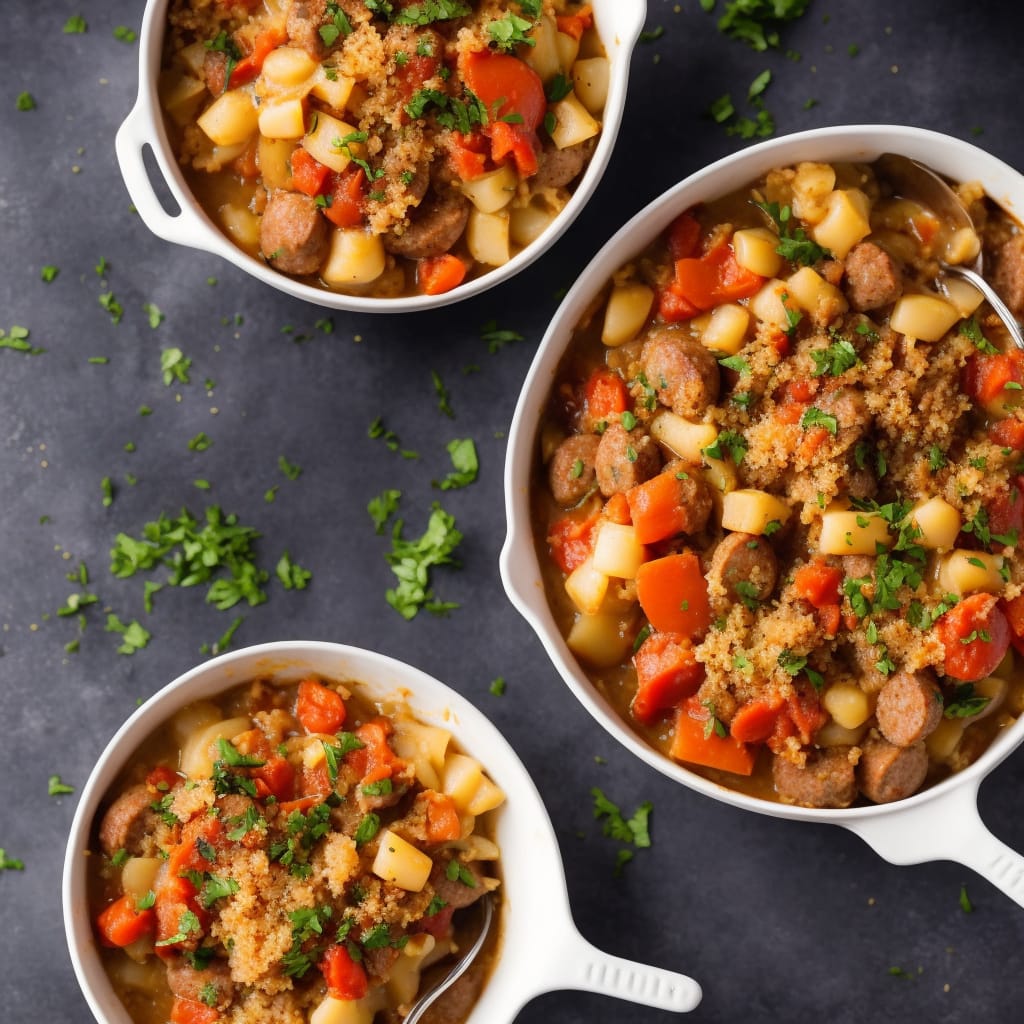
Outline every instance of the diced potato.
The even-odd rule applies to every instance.
[[[847,311],[848,303],[842,292],[823,278],[810,267],[805,266],[796,271],[786,280],[786,287],[789,295],[793,302],[812,316],[816,322],[827,322],[838,314]]]
[[[510,238],[517,246],[524,247],[537,239],[551,224],[558,212],[542,202],[532,200],[524,206],[513,206],[510,212]]]
[[[578,60],[572,65],[571,79],[575,93],[584,107],[594,116],[600,115],[606,104],[610,78],[610,64],[606,57],[595,57]]]
[[[440,773],[443,768],[445,755],[451,736],[447,730],[406,719],[400,719],[391,740],[391,745],[397,755],[413,764],[417,779],[425,788],[440,790]]]
[[[529,34],[534,45],[523,49],[522,59],[534,70],[545,84],[567,66],[561,62],[557,37],[559,33],[554,18],[544,13]]]
[[[997,593],[1002,590],[1004,583],[1000,571],[1003,565],[1003,556],[965,549],[955,549],[944,556],[940,564],[939,575],[939,586],[945,592],[951,592],[957,595],[964,595],[979,592]]]
[[[977,310],[984,298],[981,292],[965,279],[949,275],[944,278],[942,284],[945,297],[956,309],[961,318],[968,318]]]
[[[782,500],[767,492],[755,489],[736,489],[724,495],[721,522],[723,528],[730,531],[759,535],[763,535],[770,522],[785,524],[792,511]]]
[[[305,132],[305,112],[303,101],[297,97],[277,102],[266,102],[260,109],[258,123],[260,134],[268,139],[297,139],[302,137]]]
[[[995,712],[1004,702],[1009,691],[1009,684],[1006,679],[996,675],[992,675],[973,684],[975,696],[988,698],[988,704],[979,712],[966,720],[968,724],[979,720]]]
[[[256,132],[258,125],[258,112],[249,93],[241,89],[233,89],[216,98],[197,120],[198,127],[218,146],[228,146],[245,142]]]
[[[824,708],[840,726],[846,729],[855,729],[867,721],[872,713],[871,703],[866,693],[856,684],[844,682],[837,682],[827,688],[821,698]]]
[[[512,165],[504,164],[495,170],[468,181],[461,183],[460,189],[481,213],[494,213],[506,207],[516,193],[517,175]]]
[[[415,998],[421,982],[421,974],[422,956],[416,957],[406,955],[410,942],[402,951],[402,955],[397,958],[388,971],[386,986],[390,1001],[395,1005],[411,1005]]]
[[[484,213],[474,208],[470,212],[465,235],[467,245],[471,255],[478,262],[494,266],[501,266],[511,258],[510,244],[510,220],[508,212],[504,210],[493,213]]]
[[[778,236],[767,228],[759,227],[741,229],[734,232],[732,241],[736,262],[741,266],[764,277],[775,277],[781,265],[781,257],[776,250],[779,244]]]
[[[470,803],[478,791],[484,777],[481,764],[477,759],[467,755],[448,751],[441,774],[442,792],[451,798],[460,812],[468,811]]]
[[[931,342],[940,340],[961,317],[956,307],[935,293],[907,293],[897,299],[890,316],[890,326],[897,332],[919,340]]]
[[[289,188],[292,175],[290,159],[295,147],[294,142],[286,139],[270,139],[261,135],[257,147],[257,159],[263,184],[269,190]]]
[[[309,1024],[372,1024],[377,1008],[376,1003],[368,996],[358,1000],[342,1000],[328,994],[314,1009],[309,1018]]]
[[[607,521],[602,523],[597,533],[592,558],[594,569],[607,576],[633,580],[638,569],[645,559],[645,546],[637,540],[636,532],[633,526]]]
[[[212,724],[221,720],[222,716],[219,708],[212,701],[198,701],[188,705],[177,712],[171,720],[170,727],[171,736],[175,744],[180,748],[186,744],[194,734]]]
[[[315,159],[336,172],[343,172],[349,164],[352,156],[365,157],[365,146],[352,137],[358,135],[358,129],[345,122],[321,111],[316,114],[312,128],[303,139],[302,145]]]
[[[654,417],[649,426],[651,436],[661,444],[669,448],[677,457],[695,465],[700,464],[704,457],[703,450],[713,444],[718,436],[718,429],[714,424],[694,422],[664,409]]]
[[[854,245],[868,235],[872,231],[869,219],[870,201],[860,189],[833,190],[826,199],[826,212],[822,219],[811,227],[810,234],[818,244],[830,250],[837,259],[844,259]]]
[[[584,615],[591,615],[596,613],[603,603],[608,590],[609,578],[594,567],[592,557],[588,557],[567,576],[564,586],[568,595],[577,609]]]
[[[713,308],[700,336],[702,344],[713,352],[728,355],[735,355],[745,344],[750,315],[748,309],[736,303],[726,303]]]
[[[911,521],[921,531],[918,541],[923,547],[935,550],[945,550],[953,547],[962,526],[961,516],[955,508],[938,495],[914,508],[910,514]]]
[[[122,892],[138,901],[146,897],[147,893],[154,889],[157,875],[165,860],[159,857],[137,857],[130,857],[126,860],[122,870],[121,879]]]
[[[301,47],[281,46],[268,53],[264,60],[261,72],[263,77],[272,85],[283,88],[299,85],[311,77],[319,69],[319,64]]]
[[[505,794],[502,789],[485,775],[483,776],[475,794],[471,798],[466,809],[471,814],[475,816],[481,815],[500,806],[505,800]]]
[[[954,754],[960,742],[965,727],[970,720],[955,718],[942,718],[934,731],[925,738],[925,743],[930,759],[940,763],[949,760]]]
[[[380,835],[378,851],[372,866],[373,873],[383,880],[392,883],[409,892],[420,892],[425,885],[433,866],[433,861],[428,855],[391,830],[387,829]]]
[[[382,274],[386,265],[386,256],[381,236],[371,234],[359,227],[347,228],[335,227],[332,232],[329,254],[319,273],[328,285],[354,285],[370,283]]]
[[[878,543],[886,547],[892,543],[886,521],[876,513],[851,510],[828,510],[823,513],[819,546],[819,551],[824,554],[841,555],[849,554],[876,555]]]
[[[810,225],[817,224],[826,215],[828,208],[828,199],[835,186],[835,170],[830,164],[804,162],[797,165],[793,182],[793,191],[792,212],[796,217]]]
[[[159,83],[160,105],[178,126],[183,126],[193,120],[206,91],[205,83],[198,78],[175,71],[162,72]]]
[[[310,94],[321,100],[333,109],[340,113],[345,111],[353,91],[354,80],[339,73],[334,69],[320,66],[315,77],[310,89]]]
[[[187,740],[181,751],[180,768],[190,779],[210,776],[214,761],[220,759],[218,739],[230,740],[251,728],[251,719],[246,716],[239,716],[231,719],[218,721],[201,729]]]
[[[560,67],[564,69],[572,67],[577,60],[580,52],[580,41],[568,33],[558,31],[556,35],[556,44]]]
[[[606,346],[615,347],[633,340],[642,328],[647,319],[654,301],[655,293],[648,285],[638,282],[629,283],[613,286],[606,307],[601,339]]]
[[[598,134],[600,130],[600,124],[583,105],[574,92],[570,92],[567,96],[549,107],[555,119],[555,126],[551,133],[552,141],[560,150],[584,142]]]
[[[198,41],[184,47],[176,52],[176,56],[193,76],[198,79],[203,80],[205,63],[208,49],[203,41]]]
[[[581,615],[577,617],[566,638],[567,646],[577,657],[595,667],[600,668],[619,664],[628,654],[632,645],[632,637],[626,634],[618,616],[603,611],[590,615]]]
[[[713,495],[724,495],[736,489],[738,478],[734,464],[730,461],[711,457],[704,453],[702,474],[712,490]]]
[[[814,734],[814,741],[816,745],[822,747],[853,746],[859,743],[867,729],[866,723],[853,729],[848,729],[842,726],[834,719],[830,719]]]
[[[954,232],[947,242],[945,248],[944,261],[952,265],[971,264],[976,259],[981,247],[980,239],[973,229],[968,227],[963,227]]]
[[[784,297],[787,293],[787,286],[785,282],[773,278],[766,282],[759,291],[748,300],[748,309],[760,322],[784,329],[788,327],[789,323]]]

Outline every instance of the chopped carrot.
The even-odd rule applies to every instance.
[[[362,742],[363,746],[346,754],[346,759],[360,775],[363,785],[391,777],[395,768],[397,759],[388,742],[391,726],[387,719],[377,718],[362,724],[355,731],[356,737]]]
[[[324,794],[314,793],[314,794],[303,796],[295,799],[279,802],[277,806],[281,815],[286,818],[294,812],[299,812],[303,814],[312,808],[324,802]]]
[[[595,512],[584,518],[577,516],[568,516],[558,520],[550,527],[547,539],[552,559],[565,573],[570,573],[588,558],[593,549],[595,530],[601,513]]]
[[[822,708],[817,693],[809,686],[798,687],[788,699],[786,713],[793,723],[803,745],[811,743],[816,733],[828,721],[828,715]]]
[[[567,34],[579,42],[585,30],[593,25],[593,15],[592,8],[589,4],[581,7],[576,13],[569,15],[556,15],[556,22],[558,31]]]
[[[720,303],[750,297],[759,290],[765,279],[737,263],[734,251],[730,243],[722,243],[700,257],[687,257],[675,261],[675,284],[683,297],[701,310],[711,309]]]
[[[993,538],[1001,536],[1005,539],[1015,533],[1019,539],[1024,533],[1024,499],[1021,488],[1021,480],[1018,476],[1006,490],[999,493],[986,504],[989,530]],[[996,539],[995,544],[1001,544]]]
[[[609,498],[601,511],[601,515],[609,521],[621,525],[631,525],[631,514],[627,498],[624,493],[619,492]]]
[[[299,682],[295,715],[308,733],[336,733],[344,723],[346,718],[346,711],[343,698],[337,691],[326,686],[315,679],[311,678]]]
[[[514,55],[484,51],[465,51],[459,58],[458,65],[462,79],[487,110],[490,118],[488,128],[492,128],[497,124],[509,124],[504,119],[517,113],[521,119],[517,125],[527,132],[535,132],[547,111],[547,101],[541,79],[531,67]]]
[[[252,769],[250,774],[256,785],[257,794],[262,800],[271,795],[280,802],[290,800],[294,793],[295,772],[293,767],[285,757],[275,754],[268,758],[262,766]]]
[[[748,701],[737,710],[730,724],[730,732],[733,738],[742,743],[762,743],[768,740],[775,728],[777,719],[786,706],[782,699],[757,699]]]
[[[1002,660],[1010,643],[1011,629],[1007,616],[992,594],[977,593],[966,597],[936,620],[935,628],[945,651],[945,674],[957,680],[974,681],[984,678],[992,673]]]
[[[319,965],[325,979],[329,993],[336,999],[348,1001],[362,999],[368,992],[368,980],[366,972],[361,963],[353,960],[345,945],[339,943],[328,947]]]
[[[997,353],[993,354],[973,353],[969,357],[962,373],[961,384],[962,388],[973,400],[982,405],[987,405],[1000,399],[1008,385],[1024,385],[1024,353],[1019,354],[1015,351],[1011,353]]]
[[[794,575],[793,583],[797,596],[809,602],[813,607],[818,608],[831,604],[839,604],[841,600],[840,588],[843,580],[843,573],[841,569],[828,565],[821,558],[816,560],[800,568]]]
[[[668,228],[667,241],[670,256],[673,261],[693,256],[697,250],[701,230],[699,222],[689,210],[677,217]]]
[[[179,997],[174,999],[169,1019],[170,1024],[214,1024],[222,1018],[219,1012],[215,1007],[210,1007],[199,1001]]]
[[[836,636],[842,620],[840,604],[826,604],[816,609],[816,617],[821,628],[825,635],[832,637]]]
[[[497,120],[487,127],[491,138],[491,157],[494,162],[499,164],[505,161],[506,157],[511,156],[520,177],[526,178],[536,174],[539,166],[535,132],[526,130],[520,125]]]
[[[626,494],[631,519],[639,542],[643,544],[651,544],[685,531],[691,520],[690,512],[686,502],[687,492],[683,483],[674,472],[662,472],[630,489]]]
[[[466,266],[461,259],[450,253],[445,253],[438,256],[420,259],[417,266],[417,282],[425,295],[439,295],[450,291],[463,282],[466,272]]]
[[[125,947],[147,935],[151,935],[155,928],[155,915],[152,909],[138,910],[134,896],[125,894],[105,908],[98,916],[96,924],[102,944],[109,947]]]
[[[428,790],[426,794],[427,798],[426,817],[426,835],[428,843],[437,843],[454,841],[459,839],[461,834],[461,825],[454,802],[450,797],[444,794]]]
[[[661,712],[674,708],[684,698],[696,692],[704,678],[704,668],[695,658],[693,645],[689,637],[676,633],[654,632],[644,641],[633,657],[637,678],[637,690],[629,709],[634,718],[644,724],[651,724]]]
[[[674,733],[669,753],[672,758],[679,761],[714,768],[735,774],[749,776],[753,772],[755,757],[750,747],[731,736],[720,736],[714,728],[708,728],[710,714],[693,698],[689,698],[679,708],[676,715]]]
[[[366,185],[366,175],[362,167],[351,166],[341,173],[332,173],[328,181],[330,203],[322,208],[325,217],[338,227],[357,227],[363,223],[364,209],[364,196]]]
[[[293,151],[290,158],[293,188],[309,196],[316,196],[322,194],[325,190],[325,184],[331,173],[330,168],[316,160],[307,150],[298,145]]]
[[[607,420],[626,411],[629,405],[629,395],[625,382],[619,374],[609,369],[599,368],[592,372],[585,385],[584,391],[587,414],[595,421]]]
[[[701,310],[686,298],[674,282],[670,282],[658,291],[658,315],[664,322],[675,323],[694,318]]]
[[[1012,449],[1016,451],[1024,451],[1024,422],[1016,417],[997,421],[990,426],[988,432],[989,438],[994,444]]]
[[[1010,626],[1010,643],[1018,653],[1024,654],[1024,594],[1009,601],[1002,601],[1001,606]]]
[[[285,25],[281,23],[272,25],[257,35],[254,41],[252,51],[236,63],[230,75],[230,88],[236,88],[252,81],[259,75],[266,57],[275,49],[288,41],[288,33]]]
[[[660,632],[678,633],[693,639],[699,639],[705,634],[711,623],[711,613],[706,580],[701,570],[700,561],[693,551],[684,551],[646,562],[641,565],[636,576],[637,596],[642,609],[653,627]]]
[[[487,155],[489,147],[487,138],[480,132],[465,134],[454,132],[452,145],[449,154],[450,163],[455,172],[461,180],[468,181],[483,175],[487,170]]]

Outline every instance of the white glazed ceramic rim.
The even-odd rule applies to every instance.
[[[800,161],[870,161],[890,150],[918,160],[957,181],[980,181],[988,194],[1017,219],[1024,220],[1024,178],[1010,166],[967,142],[932,131],[893,125],[850,125],[813,130],[771,139],[720,160],[686,178],[638,213],[607,242],[579,277],[557,311],[537,351],[520,396],[510,430],[505,471],[507,534],[500,560],[502,580],[510,600],[532,626],[564,681],[601,726],[635,755],[661,773],[697,791],[740,808],[779,817],[867,828],[872,820],[920,808],[960,788],[976,790],[982,778],[1024,741],[1024,715],[1000,734],[976,763],[936,785],[897,803],[833,810],[789,806],[742,794],[712,782],[663,755],[638,737],[585,675],[563,639],[547,604],[532,532],[529,495],[538,426],[554,377],[577,322],[615,270],[649,245],[674,218],[690,207],[733,191],[771,169]]]
[[[395,298],[377,298],[337,293],[307,285],[278,272],[236,247],[195,201],[170,146],[162,118],[157,90],[168,0],[148,0],[141,28],[138,98],[117,134],[115,145],[121,173],[136,208],[149,230],[166,240],[218,255],[262,282],[292,296],[332,309],[378,313],[402,313],[436,308],[474,296],[513,277],[546,252],[570,226],[595,191],[611,157],[624,110],[631,56],[646,16],[646,0],[594,0],[595,22],[612,64],[609,92],[599,142],[585,173],[564,209],[539,238],[505,264],[438,296],[417,295]],[[170,216],[156,197],[142,154],[150,149],[166,184],[182,212]]]
[[[497,965],[467,1024],[497,1024],[511,1020],[526,1001],[548,987],[557,987],[543,959],[547,943],[536,927],[541,920],[552,934],[574,933],[557,842],[544,805],[523,764],[493,724],[467,700],[437,680],[416,669],[379,654],[342,645],[317,642],[281,642],[256,646],[225,654],[183,674],[144,703],[115,734],[100,757],[81,794],[71,830],[64,867],[63,902],[66,935],[77,978],[96,1019],[104,1024],[133,1024],[114,992],[100,962],[88,910],[85,851],[90,849],[94,818],[104,795],[143,740],[185,704],[219,693],[258,675],[294,680],[310,673],[358,683],[358,690],[376,698],[403,697],[422,721],[448,728],[465,751],[480,759],[490,776],[505,790],[508,800],[497,813],[497,838],[502,850],[502,931]]]

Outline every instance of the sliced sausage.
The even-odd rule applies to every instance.
[[[313,198],[297,192],[281,191],[272,195],[261,218],[260,231],[260,247],[266,259],[275,269],[288,274],[303,275],[316,273],[326,257],[330,242],[329,224],[320,213]]]
[[[575,506],[595,486],[596,474],[595,464],[601,437],[595,434],[578,434],[565,439],[557,448],[549,465],[549,483],[552,494],[556,502],[563,507]]]
[[[448,861],[436,863],[428,879],[437,897],[444,901],[446,906],[456,910],[469,906],[485,894],[482,875],[474,862],[460,863],[460,869],[467,871],[475,883],[471,885],[459,878],[452,880],[447,877]]]
[[[1024,234],[1019,233],[1010,237],[1001,248],[995,262],[993,281],[996,290],[1018,320],[1024,318]]]
[[[930,735],[939,724],[943,715],[943,698],[933,676],[928,672],[903,672],[893,674],[879,693],[876,709],[876,714],[879,730],[888,741],[900,747],[912,746]]]
[[[658,400],[678,415],[690,418],[697,416],[717,400],[720,388],[720,373],[717,361],[712,353],[699,342],[678,330],[657,325],[650,330],[641,350],[641,365],[648,384],[656,390]]]
[[[227,55],[224,51],[208,50],[204,56],[203,67],[203,77],[208,90],[215,97],[220,96],[225,90],[227,83]]]
[[[104,815],[99,828],[99,841],[104,854],[110,856],[122,849],[132,856],[144,855],[146,837],[152,833],[160,820],[160,816],[153,808],[154,797],[145,784],[139,784],[129,788],[117,798]]]
[[[773,780],[776,792],[782,802],[816,808],[845,808],[852,804],[857,795],[854,766],[850,763],[848,746],[810,750],[804,767],[800,767],[784,757],[774,756],[772,766]]]
[[[595,459],[596,477],[599,488],[605,497],[628,490],[657,474],[661,467],[661,454],[655,441],[640,429],[628,431],[619,423],[612,423],[601,436]]]
[[[880,737],[870,736],[861,746],[862,752],[856,771],[856,777],[861,792],[869,799],[876,803],[886,803],[905,798],[918,790],[924,781],[928,770],[928,754],[923,741],[908,747],[899,747]]]
[[[704,530],[713,507],[713,499],[710,487],[696,469],[681,460],[673,460],[651,479],[649,486],[642,483],[626,494],[637,531],[637,539],[642,543],[653,543],[679,533],[696,534]],[[666,487],[670,488],[674,509],[671,517],[659,514],[648,521],[640,522],[654,503],[664,499]]]
[[[219,1009],[225,1009],[231,1002],[235,990],[228,962],[218,959],[213,959],[205,966],[201,968],[192,967],[184,957],[176,957],[167,961],[166,968],[166,978],[169,989],[176,998],[194,1001]]]
[[[401,954],[399,949],[390,945],[364,950],[362,964],[370,978],[387,980],[396,961]]]
[[[884,249],[872,242],[860,242],[852,248],[846,258],[845,265],[847,284],[846,293],[852,307],[859,311],[869,311],[895,302],[903,292],[902,277],[893,259]]]
[[[583,142],[561,149],[551,143],[545,144],[538,157],[538,170],[530,183],[535,187],[548,187],[557,188],[567,186],[583,172],[593,154],[597,140],[596,136]]]
[[[768,541],[764,538],[745,533],[735,532],[726,535],[714,550],[707,576],[712,592],[719,588],[733,601],[764,601],[771,595],[777,582],[779,569],[778,560]],[[750,585],[737,590],[739,583],[746,583]]]
[[[295,46],[302,48],[315,60],[319,62],[327,55],[328,51],[320,34],[320,29],[327,21],[327,0],[293,0],[288,6],[286,29],[290,42]]]
[[[420,205],[409,211],[409,223],[401,228],[401,233],[389,232],[383,236],[385,248],[391,253],[410,259],[430,258],[448,252],[462,236],[469,218],[471,203],[462,194],[454,190],[448,190],[440,193],[428,193]]]

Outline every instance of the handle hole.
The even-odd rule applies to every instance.
[[[181,215],[182,209],[168,187],[153,150],[149,143],[144,143],[142,149],[142,157],[143,165],[154,194],[166,215],[176,218]]]

